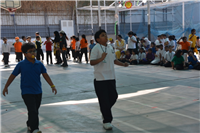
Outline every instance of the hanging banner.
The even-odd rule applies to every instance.
[[[128,10],[129,9],[133,6],[132,5],[131,1],[127,1],[125,4],[125,6]]]

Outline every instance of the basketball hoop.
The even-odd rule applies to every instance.
[[[9,8],[7,9],[12,17],[13,15],[14,17],[16,9],[14,8]]]
[[[1,8],[5,10],[9,11],[10,15],[13,16],[15,15],[15,11],[20,8],[21,8],[21,0],[1,0]]]

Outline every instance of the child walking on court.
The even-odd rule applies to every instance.
[[[44,59],[44,55],[42,50],[41,47],[42,44],[40,40],[40,36],[36,36],[36,43],[35,41],[37,53],[36,59],[39,60],[40,60],[40,54],[42,57],[42,63]]]
[[[50,60],[51,64],[53,64],[52,57],[52,47],[53,43],[50,41],[50,37],[46,37],[46,41],[45,41],[44,45],[46,45],[46,52],[47,56],[46,54],[47,64],[49,64],[49,58],[50,56]]]
[[[10,52],[10,47],[8,43],[7,42],[7,38],[4,37],[3,39],[2,50],[3,59],[5,67],[6,67],[10,66],[8,64]]]
[[[113,118],[111,110],[112,107],[115,103],[118,97],[118,95],[116,89],[116,85],[114,68],[114,64],[127,67],[129,63],[122,63],[118,61],[115,57],[115,52],[111,45],[108,45],[107,42],[108,40],[107,35],[105,30],[100,30],[95,33],[95,41],[97,42],[96,46],[92,49],[90,63],[94,68],[94,83],[95,91],[99,101],[100,108],[103,118],[103,127],[107,130],[111,130],[112,126],[111,121],[112,123]]]
[[[46,69],[43,64],[39,61],[35,59],[36,53],[36,49],[34,44],[29,43],[25,43],[22,47],[22,51],[26,59],[20,62],[19,62],[10,76],[4,88],[3,93],[4,97],[8,92],[8,88],[17,75],[21,73],[21,94],[28,111],[28,120],[26,123],[28,132],[35,133],[42,133],[39,129],[39,116],[38,118],[40,103],[41,105],[42,93],[40,75],[42,74],[44,78],[51,87],[52,88],[52,92],[56,94],[58,92],[57,91],[48,74],[47,73]]]

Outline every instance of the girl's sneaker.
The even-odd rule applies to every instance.
[[[34,133],[42,133],[42,131],[40,131],[37,129],[32,132]]]
[[[110,123],[103,123],[103,127],[107,130],[112,130],[112,124]]]

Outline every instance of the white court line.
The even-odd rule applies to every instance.
[[[138,127],[125,122],[117,119],[115,119],[113,120],[121,123],[127,126],[131,127],[140,131],[143,131],[145,133],[151,133],[153,132],[149,132],[143,129]]]
[[[192,117],[182,114],[171,111],[170,111],[160,108],[156,107],[158,108],[154,108],[156,109],[164,111],[170,113],[174,114],[188,118],[198,121],[200,121],[200,119],[199,119]],[[123,100],[135,103],[139,104],[144,106],[151,107],[151,108],[155,106],[153,106],[149,105],[138,102],[132,101],[133,100],[120,99]]]
[[[21,115],[25,115],[28,116],[28,112],[26,109],[27,113],[23,113],[24,111],[22,109],[18,108],[14,105],[11,104],[5,100],[3,101],[9,106],[14,108],[18,111],[22,113]],[[46,125],[47,127],[51,127],[49,125],[42,123],[44,122],[39,121],[39,125],[44,125],[42,126]],[[49,128],[47,129],[55,133],[55,130],[51,128]],[[1,109],[2,111],[2,106]],[[22,127],[21,129],[23,129]],[[15,130],[14,128],[13,130]],[[2,118],[2,115],[1,116]],[[40,117],[40,116],[39,115],[39,117]],[[28,117],[27,116],[27,118],[28,118]],[[43,128],[44,128],[44,127],[43,126]],[[26,128],[25,129],[26,131]],[[41,129],[41,128],[40,127],[40,129]],[[67,132],[66,131],[66,133],[67,133]]]
[[[113,118],[115,119],[112,121],[116,121],[122,124],[137,130],[141,131],[145,133],[151,133],[153,132],[149,132],[143,129],[138,127],[125,122],[118,119]],[[98,113],[94,110],[88,109],[89,108],[81,107],[84,109],[88,111],[89,112]],[[117,128],[117,127],[116,126],[116,128]]]

